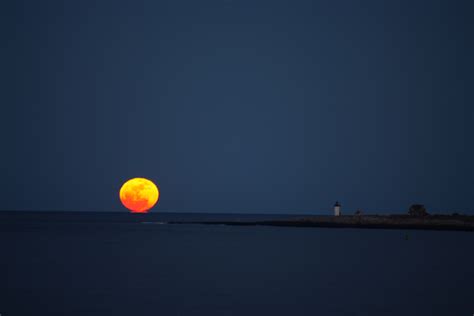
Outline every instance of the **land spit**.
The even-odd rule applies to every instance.
[[[172,221],[167,224],[193,224],[216,225],[253,226],[272,226],[295,227],[316,227],[339,228],[367,228],[390,229],[409,229],[432,230],[445,230],[474,231],[474,216],[454,215],[434,215],[421,217],[417,217],[402,215],[355,215],[351,216],[306,216],[301,218],[253,221],[238,220],[226,221]]]

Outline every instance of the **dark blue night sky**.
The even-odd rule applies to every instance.
[[[272,1],[252,0],[154,1],[118,0],[114,1],[6,1],[0,5],[2,33],[1,154],[0,209],[125,211],[118,198],[118,189],[127,178],[142,176],[156,181],[162,194],[155,211],[289,213],[326,213],[338,199],[349,214],[359,207],[369,213],[405,212],[411,203],[424,203],[429,211],[474,213],[474,177],[473,18],[473,1],[352,1]]]

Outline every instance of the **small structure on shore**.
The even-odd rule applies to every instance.
[[[341,214],[341,206],[337,200],[334,206],[334,216],[340,216]]]

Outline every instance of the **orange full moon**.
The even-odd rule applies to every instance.
[[[127,208],[133,213],[145,213],[149,211],[157,202],[159,197],[159,191],[156,185],[151,181],[147,179],[143,178],[134,178],[125,182],[122,186],[119,193],[122,204]]]

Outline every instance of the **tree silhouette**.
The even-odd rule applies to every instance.
[[[411,216],[422,217],[427,216],[429,215],[424,206],[425,205],[419,204],[414,204],[410,206],[408,214]]]

